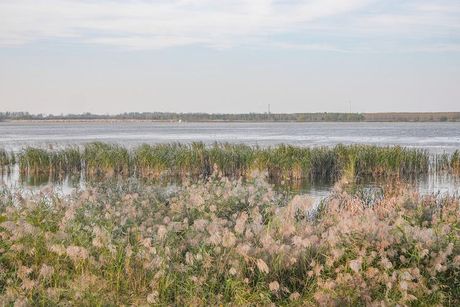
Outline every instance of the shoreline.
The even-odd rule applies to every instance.
[[[450,120],[446,121],[436,120],[372,120],[350,121],[300,121],[290,120],[292,121],[284,120],[260,121],[256,120],[252,121],[246,120],[211,120],[189,121],[184,120],[180,121],[174,120],[164,120],[142,119],[39,119],[8,119],[6,120],[0,120],[0,124],[5,123],[24,123],[43,124],[60,123],[64,124],[79,123],[168,123],[172,124],[191,123],[249,123],[269,123],[273,124],[282,123],[460,123],[460,120]]]
[[[89,113],[61,115],[51,115],[31,114],[27,112],[0,112],[0,122],[41,123],[76,123],[80,122],[87,123],[104,123],[137,122],[166,123],[353,123],[370,122],[375,123],[384,122],[401,123],[406,122],[410,123],[415,122],[429,123],[436,122],[460,122],[460,112],[392,112],[370,113],[331,113],[327,112],[311,113],[234,113],[229,114],[199,113],[164,113],[160,112],[148,113],[128,113],[107,115],[93,114]]]

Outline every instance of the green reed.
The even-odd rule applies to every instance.
[[[195,143],[190,145],[178,144],[156,145],[142,145],[135,150],[133,156],[133,162],[139,174],[144,177],[155,176],[166,173],[176,175],[208,175],[217,170],[225,176],[248,176],[253,171],[266,171],[271,178],[277,179],[335,180],[339,178],[346,172],[350,172],[355,176],[403,176],[414,175],[427,172],[429,164],[429,155],[425,150],[409,149],[398,147],[354,146],[343,146],[311,148],[282,145],[266,148],[254,147],[238,144],[215,144],[208,147],[201,143]]]
[[[205,146],[200,143],[194,143],[190,145],[186,145],[177,143],[172,144],[148,145],[142,145],[133,151],[133,163],[138,173],[141,177],[155,177],[165,173],[171,175],[199,175],[209,173],[209,169],[207,167],[207,152]]]
[[[54,175],[62,175],[70,173],[78,173],[82,168],[82,163],[80,151],[77,147],[71,147],[54,151],[49,151],[44,149],[28,147],[19,154],[19,163],[20,173],[23,175],[27,174],[30,175],[41,175],[45,174]]]
[[[450,161],[450,166],[453,171],[457,173],[460,173],[460,151],[458,150],[456,150],[452,155]]]
[[[15,156],[13,152],[9,152],[3,149],[0,149],[0,166],[1,168],[10,166],[16,162],[15,160]]]
[[[86,145],[83,152],[82,157],[87,175],[93,176],[94,175],[98,176],[100,175],[109,176],[119,174],[128,175],[130,170],[130,156],[128,150],[118,145],[98,142],[94,142]]]
[[[54,154],[43,149],[35,148],[28,147],[20,153],[19,158],[19,166],[21,174],[38,175],[38,174],[49,173],[51,172],[51,165],[52,157]]]
[[[97,142],[87,144],[82,148],[72,147],[54,151],[35,148],[26,148],[19,155],[19,165],[22,174],[79,174],[82,170],[88,177],[117,175],[128,176],[133,175],[143,178],[157,178],[163,176],[208,176],[217,172],[223,175],[233,177],[249,177],[254,171],[267,172],[271,179],[280,180],[334,181],[345,175],[350,178],[395,176],[406,177],[428,173],[431,155],[425,150],[394,146],[384,147],[365,145],[338,145],[334,147],[301,147],[289,145],[281,145],[265,148],[240,144],[218,143],[209,146],[199,142],[188,144],[177,143],[150,145],[145,144],[131,150],[119,145]],[[452,155],[438,156],[439,169],[460,169],[460,155],[458,151]],[[4,156],[0,156],[4,160]]]

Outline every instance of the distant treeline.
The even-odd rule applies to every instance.
[[[233,121],[256,122],[262,121],[285,122],[370,122],[374,121],[427,122],[460,121],[460,112],[407,113],[302,113],[253,113],[231,114],[191,113],[146,112],[133,112],[114,115],[104,115],[87,113],[60,115],[31,114],[27,112],[0,112],[0,121],[3,120],[141,120],[164,121],[179,121],[192,122],[215,121]]]

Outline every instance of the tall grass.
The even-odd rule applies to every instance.
[[[456,150],[452,155],[450,161],[450,167],[454,172],[459,173],[460,173],[460,151],[458,150]]]
[[[27,147],[19,156],[19,166],[21,174],[35,175],[47,173],[51,173],[52,169],[51,161],[54,154],[43,149]]]
[[[402,187],[384,191],[382,196],[374,199],[349,193],[339,187],[316,209],[306,195],[297,195],[290,197],[276,192],[260,177],[247,181],[213,177],[180,187],[173,191],[126,181],[122,184],[103,184],[64,198],[51,192],[34,196],[0,193],[0,302],[7,306],[50,306],[71,305],[94,306],[210,306],[270,306],[460,306],[460,230],[459,199],[446,196],[422,197]]]
[[[434,171],[450,171],[460,174],[460,150],[451,154],[431,155],[425,150],[394,146],[384,147],[364,145],[338,145],[334,147],[300,147],[288,145],[281,145],[265,148],[240,144],[218,143],[209,146],[199,142],[189,144],[171,143],[173,144],[142,145],[130,150],[119,145],[97,142],[87,144],[82,148],[74,147],[52,150],[28,147],[17,155],[21,175],[42,176],[46,174],[53,176],[78,175],[83,171],[87,177],[136,176],[140,178],[155,179],[163,176],[186,177],[208,176],[217,173],[230,177],[250,177],[254,171],[267,172],[272,180],[281,180],[319,182],[333,182],[344,176],[355,179],[364,178],[398,177],[406,178]],[[0,166],[12,166],[16,161],[15,155],[2,150],[0,154]]]
[[[425,150],[410,149],[399,147],[356,146],[344,146],[312,148],[283,145],[267,148],[253,147],[245,145],[225,144],[215,144],[209,147],[199,143],[189,145],[144,145],[135,150],[133,161],[142,176],[156,175],[166,172],[178,174],[198,174],[207,175],[216,170],[226,176],[248,176],[253,170],[266,171],[273,178],[289,179],[326,180],[333,181],[341,177],[345,171],[350,171],[355,176],[403,176],[414,175],[428,172],[429,155]]]
[[[129,175],[130,167],[130,156],[128,150],[118,145],[104,143],[98,142],[86,144],[83,152],[82,157],[87,175],[92,176],[112,176],[118,174],[125,175]]]
[[[206,175],[210,174],[208,154],[206,147],[201,143],[193,143],[189,145],[174,143],[173,144],[147,145],[143,145],[134,150],[133,155],[133,163],[139,175],[144,178],[153,177],[157,177],[163,174],[172,175]]]
[[[3,169],[4,167],[8,167],[7,168],[16,163],[16,159],[15,156],[13,152],[9,152],[3,149],[0,149],[0,169]]]
[[[358,179],[364,177],[407,177],[428,173],[430,169],[430,154],[425,150],[400,147],[385,147],[361,145],[326,147],[299,147],[288,145],[280,145],[266,148],[238,144],[218,143],[208,146],[202,143],[182,144],[177,143],[152,145],[145,144],[131,150],[119,145],[96,142],[87,144],[81,150],[75,147],[53,151],[35,148],[26,148],[19,156],[20,171],[24,174],[76,174],[83,170],[88,177],[104,176],[108,177],[116,175],[126,176],[133,175],[143,178],[157,178],[161,176],[202,176],[206,177],[216,172],[229,177],[249,177],[255,171],[268,172],[270,179],[298,181],[324,181],[333,182],[345,175],[350,178]],[[440,156],[438,168],[453,170],[460,169],[459,151],[451,155]]]
[[[28,147],[19,154],[19,168],[21,174],[30,176],[33,175],[62,175],[66,174],[79,173],[82,168],[82,163],[80,151],[77,147],[71,147],[54,151],[48,151],[43,149]]]
[[[143,145],[134,150],[132,154],[120,146],[100,143],[94,143],[86,145],[82,156],[87,174],[107,174],[111,175],[116,173],[127,174],[134,168],[142,177],[154,177],[164,173],[179,175],[208,175],[216,169],[228,176],[245,176],[255,169],[269,172],[272,177],[301,179],[306,178],[314,180],[321,179],[333,180],[341,176],[345,170],[350,170],[357,175],[401,175],[414,174],[426,172],[428,163],[428,154],[422,151],[395,147],[382,148],[373,146],[337,146],[333,148],[305,148],[283,145],[272,148],[263,149],[244,145],[218,144],[208,147],[201,143],[195,143],[190,145],[178,144],[154,145],[155,146]],[[28,168],[37,168],[48,169],[50,164],[58,164],[57,169],[63,169],[62,164],[67,160],[54,158],[51,152],[49,159],[43,150],[28,149],[25,156],[30,156],[30,161],[39,161]],[[60,156],[63,154],[59,153],[54,155]]]

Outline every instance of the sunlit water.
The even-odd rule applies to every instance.
[[[268,146],[283,143],[301,146],[329,146],[339,144],[351,144],[396,145],[428,149],[432,152],[450,152],[460,148],[460,122],[456,123],[169,123],[147,122],[108,122],[40,123],[0,122],[0,146],[7,149],[16,151],[25,146],[36,146],[47,147],[81,144],[93,141],[113,142],[129,146],[133,146],[143,143],[160,143],[201,141],[206,143],[221,142],[243,143],[253,145]]]
[[[69,195],[74,191],[86,189],[87,185],[83,174],[77,178],[68,176],[58,179],[52,179],[48,177],[36,177],[22,178],[19,174],[19,169],[17,165],[9,172],[2,172],[0,178],[0,188],[6,188],[11,191],[23,194],[33,194],[45,190],[53,190],[53,192],[63,196]],[[424,175],[413,179],[406,184],[424,195],[431,194],[440,195],[460,196],[460,176],[443,172]],[[283,184],[273,183],[274,189],[293,194],[301,193],[310,195],[316,204],[329,195],[333,187],[332,183],[313,183],[305,182],[297,184],[287,182]],[[378,193],[387,182],[362,181],[356,186],[365,191]],[[169,181],[155,182],[155,184],[160,184],[169,188],[177,189],[178,183],[176,180]],[[119,178],[114,180],[125,180],[126,178]]]
[[[242,143],[250,145],[271,146],[283,143],[301,146],[331,146],[339,144],[366,144],[382,146],[398,145],[408,147],[425,149],[433,153],[450,153],[460,148],[460,123],[169,123],[147,122],[80,122],[64,123],[0,122],[0,147],[16,152],[27,146],[33,146],[45,148],[58,148],[70,145],[81,145],[94,141],[110,142],[132,147],[144,143],[152,144],[178,142],[187,143],[199,141],[209,144],[216,142]],[[2,172],[0,185],[26,193],[53,186],[57,192],[65,195],[75,190],[85,188],[84,176],[77,178],[64,178],[57,182],[46,178],[20,178],[17,166],[10,173]],[[412,182],[414,187],[424,194],[460,194],[460,182],[458,177],[444,173],[430,172],[430,174],[417,178]],[[305,184],[292,189],[296,192],[308,193],[316,199],[320,199],[328,195],[332,186],[328,184]],[[366,183],[371,187],[374,183]]]

